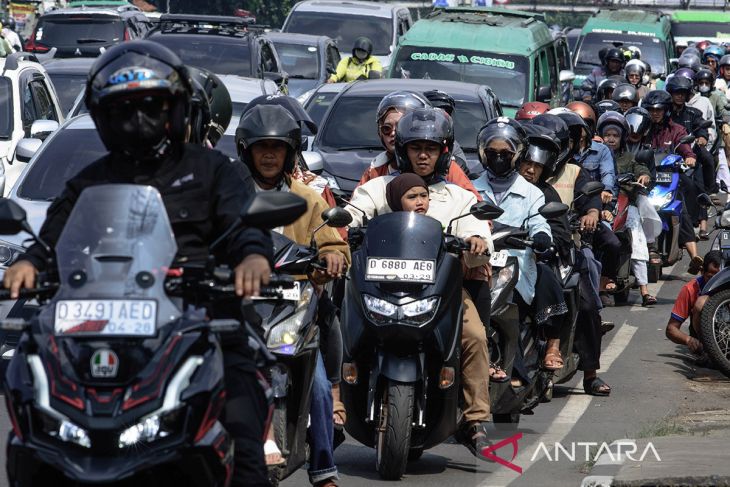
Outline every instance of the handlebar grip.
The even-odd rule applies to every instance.
[[[20,290],[18,299],[29,299],[49,296],[55,293],[58,289],[58,285],[51,285],[35,288],[25,288]],[[12,300],[9,289],[0,289],[0,301],[7,301]]]

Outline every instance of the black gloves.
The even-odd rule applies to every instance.
[[[537,252],[544,252],[550,249],[552,242],[551,237],[544,232],[539,232],[532,237],[533,243],[533,249]]]

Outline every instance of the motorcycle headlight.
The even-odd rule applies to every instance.
[[[160,419],[159,415],[154,415],[144,419],[140,422],[126,429],[120,434],[118,444],[120,449],[121,448],[129,447],[141,442],[149,442],[155,440],[160,432]]]
[[[431,297],[415,301],[401,305],[397,305],[381,299],[368,295],[363,295],[366,313],[369,319],[378,324],[402,323],[403,324],[422,325],[430,321],[434,316],[438,308],[439,297]]]
[[[398,306],[387,301],[366,294],[363,295],[363,299],[368,317],[373,321],[379,324],[385,324],[397,318]]]
[[[514,276],[517,264],[513,263],[506,266],[501,269],[493,283],[491,290],[491,297],[492,303],[495,303],[497,299]]]
[[[21,255],[25,252],[25,248],[15,245],[11,244],[7,242],[0,240],[0,267],[4,267],[6,268],[13,264],[18,258]]]
[[[405,321],[415,324],[424,324],[432,319],[438,307],[439,299],[438,297],[430,297],[402,305],[401,310]]]
[[[673,200],[674,197],[673,192],[670,191],[662,195],[650,195],[649,198],[650,203],[654,206],[655,210],[658,211]]]
[[[294,352],[296,343],[298,339],[298,334],[304,320],[308,308],[304,308],[299,310],[291,316],[271,328],[267,341],[267,348],[274,349],[277,353],[290,354]]]
[[[60,418],[54,417],[40,410],[36,410],[37,417],[39,417],[41,426],[44,432],[50,436],[65,442],[72,443],[85,448],[91,448],[91,442],[87,431],[64,418]]]
[[[720,219],[720,226],[724,227],[725,228],[730,227],[730,210],[726,210],[724,211],[723,211],[721,216]]]

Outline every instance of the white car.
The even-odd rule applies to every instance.
[[[15,53],[0,60],[0,159],[1,167],[0,184],[3,196],[7,194],[33,153],[37,150],[46,136],[57,129],[65,119],[55,90],[45,70],[35,56],[24,53]]]

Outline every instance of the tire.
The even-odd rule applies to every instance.
[[[409,450],[408,457],[408,462],[414,462],[420,459],[424,452],[424,448],[412,448]]]
[[[727,308],[730,303],[730,289],[726,289],[710,297],[707,301],[703,309],[701,316],[701,341],[705,350],[711,359],[726,376],[730,377],[730,309]]]
[[[287,446],[287,424],[286,403],[282,400],[276,400],[275,407],[272,416],[271,423],[274,433],[275,440],[282,453],[282,457],[286,459],[289,452]],[[268,472],[268,477],[271,487],[278,487],[279,483],[283,478],[286,473],[286,463],[281,465],[271,466],[267,468]]]
[[[412,420],[414,401],[414,385],[387,380],[380,413],[378,433],[376,447],[376,468],[383,480],[398,480],[404,475],[409,456]]]

